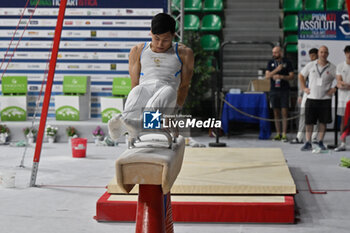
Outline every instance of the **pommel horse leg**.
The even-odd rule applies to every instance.
[[[136,233],[154,233],[158,232],[173,233],[173,225],[171,204],[170,197],[170,193],[164,196],[160,185],[145,185],[139,184],[139,192],[137,209],[136,222]]]
[[[165,148],[154,147],[146,148],[134,148],[128,149],[120,156],[116,162],[116,170],[117,184],[124,192],[129,193],[135,184],[139,184],[139,192],[136,221],[136,233],[173,233],[172,216],[170,194],[170,190],[178,175],[181,169],[183,159],[185,144],[183,136],[179,136],[177,141],[170,150],[167,146],[167,142],[165,142]]]

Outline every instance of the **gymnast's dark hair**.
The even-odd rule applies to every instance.
[[[344,49],[344,51],[345,53],[350,52],[350,46],[348,44]]]
[[[173,34],[175,33],[175,27],[176,23],[173,17],[165,13],[159,13],[153,17],[151,24],[151,32],[154,34],[161,34],[165,33],[170,32]]]

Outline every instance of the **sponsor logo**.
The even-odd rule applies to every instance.
[[[73,11],[73,9],[70,13],[70,15],[84,15],[84,12],[80,11]]]
[[[105,109],[102,113],[101,111],[102,121],[102,122],[106,123],[107,122],[112,118],[118,114],[122,112],[117,109],[113,108],[109,108]]]
[[[29,30],[28,35],[33,35],[31,36],[35,35],[39,35],[39,32],[35,31],[30,31]]]
[[[30,69],[34,69],[33,68],[35,69],[39,69],[40,67],[40,65],[28,65],[29,70]]]
[[[154,63],[155,63],[157,67],[160,67],[161,62],[161,58],[155,57],[154,59]]]
[[[326,13],[301,13],[299,16],[300,21],[299,28],[299,32],[300,38],[335,38],[336,36],[336,23],[337,17],[336,13],[332,13],[328,12]]]
[[[347,14],[343,14],[341,17],[343,21],[341,22],[341,26],[339,26],[340,31],[345,35],[348,36],[350,35],[349,26],[350,22],[349,19],[349,15]],[[346,25],[344,28],[343,25]]]
[[[71,57],[76,58],[81,56],[78,54],[65,54],[65,57]]]
[[[29,86],[29,90],[34,91],[38,90],[40,88],[37,86]]]
[[[156,112],[152,111],[144,111],[143,116],[143,128],[145,129],[149,129],[172,128],[178,128],[182,129],[187,128],[221,128],[221,121],[214,118],[210,118],[206,120],[200,120],[198,119],[180,115],[164,115],[157,110]],[[163,119],[160,117],[163,116]],[[163,124],[160,123],[163,122]]]
[[[88,43],[84,46],[94,47],[98,47],[100,45],[96,43]]]
[[[161,117],[162,113],[159,112],[159,110],[155,111],[157,112],[149,111],[145,111],[143,114],[143,128],[146,129],[160,129],[161,127]]]
[[[21,57],[28,57],[29,54],[25,54],[17,53],[16,56]]]
[[[214,118],[210,118],[204,121],[193,118],[189,118],[178,120],[171,118],[170,117],[168,121],[164,121],[164,123],[163,127],[166,128],[177,128],[175,127],[184,128],[220,128],[221,126],[221,121],[219,120],[215,120]]]
[[[6,108],[1,111],[1,120],[6,121],[21,121],[26,120],[26,111],[21,108],[20,108],[16,106],[12,106],[7,108]]]
[[[70,106],[63,106],[56,110],[56,119],[59,120],[67,120],[78,121],[79,119],[79,111],[76,109]]]
[[[39,2],[35,0],[30,0],[30,4],[28,5],[33,6],[37,6],[35,5],[42,6],[52,6],[53,3],[52,0],[42,0]],[[32,9],[28,9],[28,12],[32,13],[33,12],[36,10]]]

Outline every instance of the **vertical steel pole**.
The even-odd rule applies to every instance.
[[[180,18],[180,42],[183,42],[184,36],[184,14],[185,16],[184,7],[184,1],[186,0],[181,0]]]
[[[33,161],[33,165],[32,170],[30,181],[30,187],[35,186],[36,178],[39,164],[42,145],[47,116],[48,109],[50,100],[53,81],[54,76],[55,72],[57,58],[61,36],[62,29],[66,6],[67,4],[67,0],[61,0],[59,10],[55,32],[53,45],[50,62],[45,92],[40,121],[38,133]]]

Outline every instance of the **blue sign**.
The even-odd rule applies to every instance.
[[[151,111],[145,111],[143,114],[143,128],[146,129],[160,129],[161,127],[161,120],[160,116],[163,114],[159,112],[159,110],[155,111],[157,112]]]
[[[326,40],[350,40],[350,25],[348,12],[344,11],[303,11],[299,13],[298,27],[298,31],[299,39],[308,39],[315,40],[313,39]]]
[[[76,7],[80,8],[84,7],[101,8],[162,8],[167,9],[167,0],[146,0],[148,1],[140,0],[127,0],[129,1],[121,0],[116,0],[112,1],[108,0],[67,0],[67,7]],[[0,1],[0,7],[24,7],[27,1],[28,0],[13,0],[9,1]],[[60,3],[60,0],[40,0],[38,7],[58,7]],[[38,0],[30,0],[29,7],[33,7],[37,5]]]

